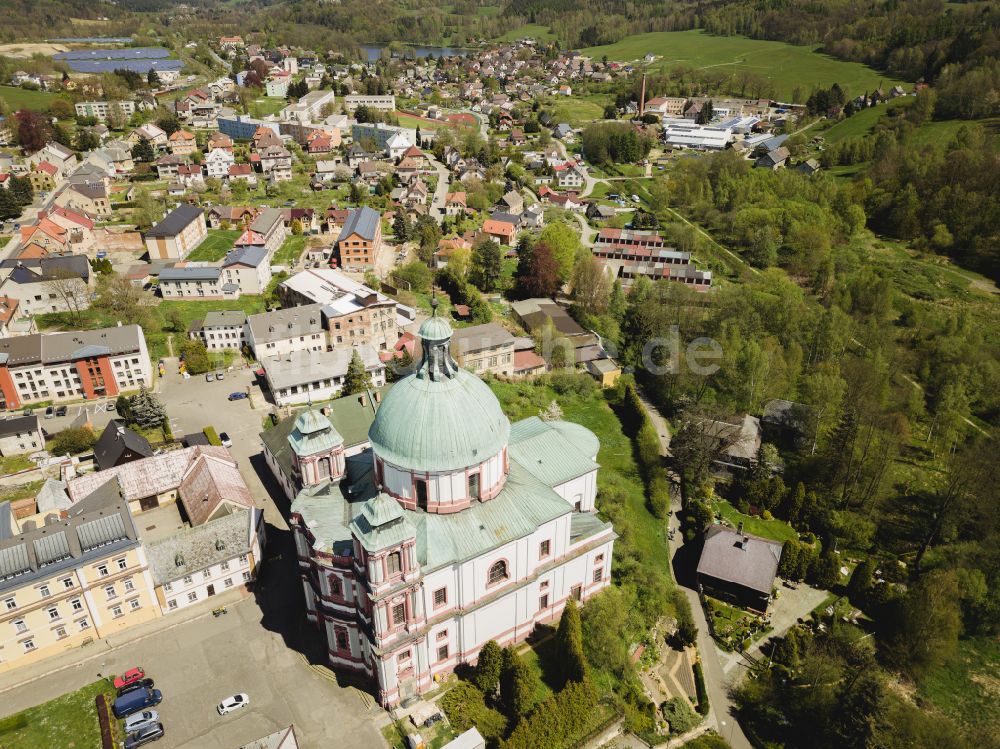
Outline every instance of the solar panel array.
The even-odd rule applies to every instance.
[[[71,69],[77,72],[96,73],[110,72],[116,69],[128,69],[144,75],[151,69],[160,70],[180,70],[183,66],[182,60],[168,59],[171,51],[160,47],[138,47],[115,49],[109,48],[97,49],[73,50],[56,54],[53,58],[66,61]]]

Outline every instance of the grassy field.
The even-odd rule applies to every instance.
[[[604,113],[604,106],[611,101],[605,97],[597,96],[582,97],[576,96],[558,96],[545,101],[543,108],[549,111],[554,122],[567,122],[575,128],[583,126],[596,119],[603,119]]]
[[[251,112],[254,117],[264,117],[276,113],[288,104],[287,100],[283,97],[271,97],[265,96],[251,101],[249,107]]]
[[[583,54],[599,59],[606,55],[610,60],[625,61],[639,60],[651,52],[660,58],[650,65],[654,69],[667,69],[681,65],[697,69],[724,68],[733,72],[745,71],[757,74],[774,83],[776,97],[790,100],[797,87],[807,96],[812,89],[839,83],[851,96],[882,86],[886,89],[900,82],[859,63],[846,62],[818,53],[812,46],[795,46],[779,42],[756,40],[740,37],[717,37],[696,30],[678,32],[657,32],[630,36],[614,44],[581,50]]]
[[[963,120],[954,120],[934,121],[925,123],[914,133],[912,141],[915,146],[944,145],[952,141],[962,127],[982,126],[992,138],[994,148],[1000,149],[1000,117],[993,117],[984,119],[971,121]]]
[[[745,531],[751,534],[781,542],[798,538],[796,531],[785,521],[775,519],[771,520],[764,520],[758,517],[742,514],[727,501],[719,499],[712,504],[717,515],[723,518],[734,527],[743,521]]]
[[[104,691],[109,697],[114,697],[114,690],[107,681],[101,680],[76,691],[0,720],[0,745],[5,749],[50,749],[56,747],[63,749],[93,749],[102,745],[95,703],[96,696]]]
[[[909,106],[915,101],[911,96],[895,100],[884,106],[870,107],[839,121],[824,132],[820,133],[824,139],[830,142],[836,142],[850,138],[861,137],[870,133],[880,118],[885,115],[892,109]]]
[[[7,86],[0,86],[0,100],[4,101],[11,112],[22,108],[40,110],[47,110],[51,103],[59,95],[43,91],[33,91]]]
[[[215,262],[221,260],[232,248],[235,242],[240,236],[242,232],[238,230],[209,229],[207,238],[186,258],[192,261],[204,261]]]
[[[280,248],[276,251],[273,257],[272,264],[291,266],[301,257],[306,245],[307,237],[303,235],[293,235],[287,237]]]
[[[951,661],[931,672],[921,686],[921,695],[931,701],[943,712],[958,722],[969,726],[986,724],[1000,729],[996,709],[1000,696],[1000,643],[995,639],[985,637],[960,640],[957,654]]]

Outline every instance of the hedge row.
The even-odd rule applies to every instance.
[[[221,446],[222,443],[215,428],[211,426],[207,426],[203,428],[203,432],[211,445],[216,446]]]
[[[710,705],[705,683],[702,665],[700,661],[696,661],[693,667],[693,671],[696,688],[696,694],[698,702],[697,707],[698,713],[704,716],[707,715],[710,709]]]
[[[661,447],[659,436],[640,399],[634,381],[628,380],[624,383],[623,405],[626,412],[625,417],[636,429],[635,441],[638,461],[646,484],[647,506],[651,513],[660,518],[666,517],[669,510],[670,500],[669,485],[663,469]]]

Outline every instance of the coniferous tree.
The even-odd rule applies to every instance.
[[[141,385],[139,393],[131,399],[130,408],[135,425],[143,429],[162,427],[167,419],[166,410],[157,397],[146,389],[145,385]]]
[[[585,682],[588,677],[588,670],[583,648],[583,641],[579,611],[574,599],[570,598],[567,602],[560,619],[557,634],[557,661],[561,669],[561,673],[564,682]]]
[[[349,395],[365,391],[367,389],[372,387],[372,381],[370,373],[367,370],[357,349],[354,349],[345,376],[341,395]]]
[[[504,657],[502,650],[494,640],[489,640],[480,651],[475,673],[475,682],[477,686],[483,693],[488,695],[496,692],[499,686]]]

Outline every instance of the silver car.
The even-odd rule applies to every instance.
[[[139,731],[158,722],[159,720],[158,712],[154,710],[147,710],[141,712],[135,713],[129,716],[124,723],[124,729],[127,734]]]

